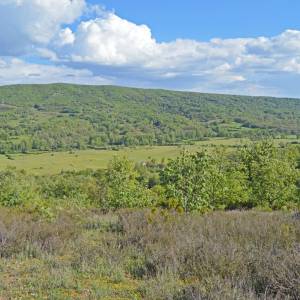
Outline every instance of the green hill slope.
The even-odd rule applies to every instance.
[[[245,137],[265,134],[280,135],[300,135],[300,99],[291,99],[207,94],[158,90],[151,90],[106,86],[89,86],[58,84],[48,85],[28,85],[6,86],[0,87],[0,152],[5,153],[14,152],[77,149],[104,147],[111,145],[142,145],[155,144],[159,145],[179,143],[202,139],[206,137]]]

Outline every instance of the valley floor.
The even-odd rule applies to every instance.
[[[121,157],[126,156],[131,160],[136,162],[140,162],[152,159],[159,161],[163,159],[175,158],[185,149],[194,152],[205,149],[210,150],[217,146],[223,146],[234,149],[237,145],[242,145],[250,141],[247,139],[237,139],[231,138],[227,139],[221,138],[213,138],[206,141],[195,142],[193,145],[167,146],[151,146],[127,148],[122,148],[115,150],[85,150],[62,152],[50,152],[40,153],[22,154],[0,155],[0,169],[5,169],[8,167],[13,167],[19,170],[25,170],[29,173],[37,175],[51,175],[60,173],[62,171],[78,171],[88,169],[105,169],[111,159],[115,156]],[[277,145],[291,143],[300,143],[295,137],[290,139],[274,139],[274,143]]]

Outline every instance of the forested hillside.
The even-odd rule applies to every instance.
[[[206,94],[160,90],[149,90],[117,87],[111,86],[88,86],[57,84],[49,85],[24,85],[0,87],[0,153],[75,149],[96,148],[111,146],[156,145],[161,145],[190,142],[208,137],[244,137],[266,135],[279,136],[300,135],[300,99],[284,99],[265,97],[256,97]]]

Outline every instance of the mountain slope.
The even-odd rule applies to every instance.
[[[59,150],[76,148],[99,147],[110,145],[139,145],[180,143],[193,140],[198,140],[208,136],[241,137],[265,134],[281,135],[300,134],[300,100],[279,98],[223,95],[127,88],[111,86],[89,86],[58,84],[48,85],[21,85],[0,87],[0,149],[1,153],[14,152],[24,152],[34,150]]]

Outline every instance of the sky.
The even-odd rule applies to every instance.
[[[146,1],[132,0],[0,0],[0,85],[31,83],[43,83],[62,82],[84,84],[114,85],[221,93],[255,95],[266,95],[284,97],[300,97],[300,0],[294,0],[209,0],[187,0],[183,1],[159,0]]]

